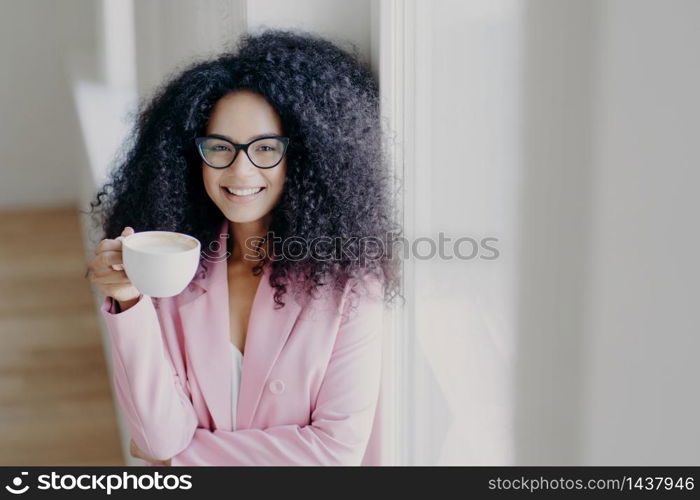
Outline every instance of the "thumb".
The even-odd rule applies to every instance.
[[[123,230],[120,236],[115,239],[122,240],[124,239],[124,237],[134,234],[134,230],[130,226],[126,226]]]
[[[130,226],[126,226],[119,237],[116,238],[116,240],[122,241],[125,237],[134,234],[134,230]]]

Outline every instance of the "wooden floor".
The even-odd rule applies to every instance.
[[[0,213],[0,465],[124,465],[121,453],[115,410],[90,282],[84,278],[85,256],[77,211],[72,208],[5,212]]]

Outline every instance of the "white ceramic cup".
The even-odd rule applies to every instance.
[[[186,234],[166,231],[144,231],[135,233],[122,238],[122,255],[124,269],[130,281],[142,294],[154,297],[170,297],[178,294],[184,290],[194,277],[199,263],[201,243],[195,238]]]

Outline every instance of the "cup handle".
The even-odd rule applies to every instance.
[[[123,271],[124,269],[123,265],[121,264],[115,264],[111,266],[113,270],[118,271]],[[115,238],[116,240],[123,241],[125,237],[123,236],[117,236],[119,237]]]

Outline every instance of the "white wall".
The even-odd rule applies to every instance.
[[[275,0],[252,0],[247,2],[247,23],[249,28],[253,30],[266,27],[289,27],[309,30],[320,34],[334,41],[346,49],[351,47],[345,43],[350,42],[356,45],[360,55],[365,61],[369,61],[371,50],[371,33],[372,23],[371,16],[372,4],[371,0],[307,0],[303,1]]]
[[[596,21],[594,3],[575,0],[533,0],[522,3],[521,66],[517,108],[520,115],[521,146],[516,153],[522,170],[517,191],[517,287],[513,289],[517,302],[515,390],[514,425],[515,463],[521,465],[571,465],[579,462],[582,418],[581,385],[587,374],[582,366],[582,350],[589,335],[586,324],[589,267],[598,263],[589,261],[589,230],[591,214],[592,130],[595,126],[591,112],[593,105],[591,88],[596,72],[594,48]]]
[[[76,203],[79,185],[76,181],[80,166],[86,160],[75,109],[72,104],[69,76],[65,70],[66,55],[73,47],[94,46],[96,41],[95,26],[96,4],[88,0],[70,0],[58,3],[39,0],[25,0],[5,5],[0,20],[0,65],[3,69],[0,81],[0,150],[2,157],[0,168],[0,208],[7,208]],[[94,72],[95,59],[87,56],[84,61],[87,73]]]
[[[135,39],[137,68],[138,92],[141,97],[147,97],[165,77],[195,59],[222,51],[235,42],[246,26],[246,0],[141,0],[134,3]]]
[[[581,462],[588,464],[680,464],[700,464],[700,400],[698,396],[700,377],[700,334],[698,308],[700,273],[700,232],[698,228],[700,173],[700,56],[700,3],[693,0],[676,0],[671,3],[647,0],[599,1],[598,67],[595,100],[595,147],[592,200],[589,344],[585,359],[584,428]]]
[[[140,0],[134,4],[135,37],[138,92],[141,97],[147,97],[165,77],[193,60],[234,47],[240,35],[245,29],[280,28],[306,29],[328,37],[345,47],[357,46],[360,56],[369,62],[371,49],[371,0],[307,0],[303,1],[265,0]]]
[[[700,237],[697,226],[700,149],[697,139],[700,122],[700,61],[694,48],[700,46],[700,4],[692,1],[606,0],[594,1],[529,1],[525,10],[523,94],[523,168],[519,302],[520,306],[516,422],[517,463],[524,464],[649,465],[688,465],[700,463],[700,400],[696,397],[700,370],[696,304],[698,296]]]
[[[517,330],[516,266],[518,253],[518,189],[521,176],[520,92],[522,8],[517,0],[494,1],[420,0],[408,17],[415,26],[405,37],[411,59],[404,78],[406,85],[416,87],[405,96],[408,107],[405,122],[412,131],[404,138],[406,189],[406,229],[410,241],[428,237],[437,243],[441,231],[451,242],[444,246],[443,254],[451,259],[413,257],[405,263],[409,301],[406,308],[410,358],[404,389],[411,395],[413,405],[402,417],[410,425],[408,463],[419,465],[472,465],[509,464],[514,460],[513,427],[515,342]],[[477,258],[458,260],[452,245],[458,238],[472,238],[476,241],[494,236],[500,256],[496,261]],[[472,254],[473,249],[467,241],[457,249],[464,257]],[[427,244],[416,250],[422,256],[427,255]]]
[[[403,108],[407,231],[411,237],[434,236],[439,232],[499,236],[500,259],[492,262],[411,261],[407,263],[407,392],[414,398],[405,413],[409,427],[408,462],[418,464],[575,465],[690,465],[700,463],[700,401],[696,395],[700,374],[697,305],[700,270],[699,198],[700,62],[700,3],[616,0],[448,1],[409,0],[403,4],[413,14],[396,18],[412,28],[403,39],[409,49],[406,68],[395,76]]]

